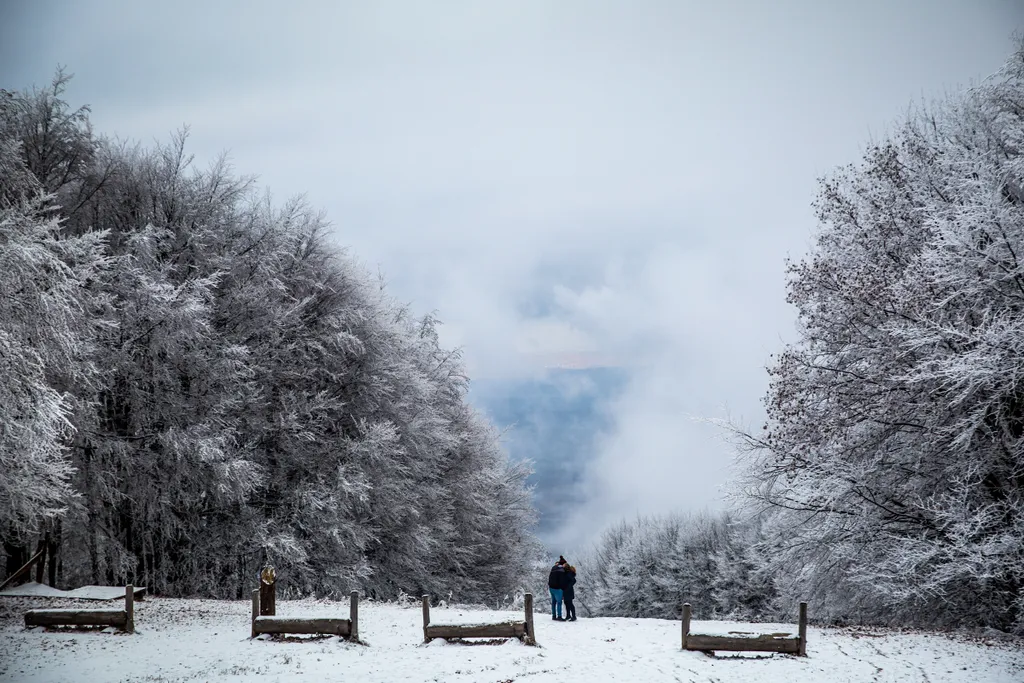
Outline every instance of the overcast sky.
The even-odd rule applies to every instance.
[[[558,542],[573,548],[622,515],[716,507],[732,454],[713,429],[686,419],[689,414],[759,422],[769,356],[793,335],[794,314],[784,301],[784,258],[806,253],[815,224],[811,206],[819,176],[856,159],[869,140],[883,136],[914,100],[929,99],[991,75],[1014,48],[1010,34],[1024,27],[1024,3],[1019,0],[720,1],[372,2],[64,2],[0,1],[0,88],[44,85],[60,63],[76,75],[67,95],[73,104],[90,103],[97,131],[150,142],[190,124],[192,151],[204,162],[227,150],[239,172],[254,173],[281,199],[300,191],[332,217],[338,241],[388,278],[393,293],[420,312],[436,311],[445,323],[444,342],[463,346],[473,377],[495,380],[534,376],[551,366],[617,365],[628,372],[627,388],[608,400],[608,436],[596,443],[581,484],[585,501],[567,510]]]

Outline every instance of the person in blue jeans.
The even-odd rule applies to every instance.
[[[577,621],[574,603],[574,586],[576,582],[576,568],[568,563],[563,566],[564,570],[562,595],[565,606],[565,621]]]
[[[565,583],[565,571],[566,560],[561,555],[559,559],[550,570],[548,584],[552,602],[552,619],[558,621],[564,621],[562,613],[563,590]]]

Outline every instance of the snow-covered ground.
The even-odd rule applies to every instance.
[[[331,637],[275,641],[266,636],[249,641],[250,602],[240,601],[187,600],[150,598],[135,604],[136,635],[98,631],[58,632],[23,628],[23,612],[30,608],[71,606],[73,601],[35,598],[1,598],[0,603],[0,680],[22,683],[61,681],[80,683],[128,681],[152,682],[203,681],[445,681],[474,683],[620,681],[694,681],[778,683],[838,683],[846,681],[1021,683],[1024,679],[1024,643],[1020,639],[951,637],[942,634],[889,632],[877,629],[809,629],[808,658],[754,653],[712,656],[680,650],[680,622],[667,620],[606,618],[560,623],[538,612],[535,625],[540,647],[528,647],[516,641],[474,645],[437,641],[423,646],[420,605],[360,603],[360,635],[365,644],[353,644]],[[474,623],[522,618],[522,613],[432,607],[431,623]],[[278,603],[277,615],[348,616],[348,604],[308,600]],[[753,631],[793,631],[793,624],[751,624],[693,621],[692,632]]]

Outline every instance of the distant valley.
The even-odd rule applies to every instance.
[[[469,399],[492,419],[498,428],[505,431],[503,439],[512,459],[533,461],[534,471],[529,480],[534,487],[534,501],[539,514],[538,536],[544,542],[567,514],[567,508],[581,503],[588,497],[583,485],[583,474],[595,455],[600,438],[612,428],[614,418],[606,408],[624,389],[627,379],[625,370],[612,367],[597,367],[584,369],[558,369],[549,371],[544,378],[519,381],[473,381]]]

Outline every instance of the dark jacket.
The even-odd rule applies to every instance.
[[[562,578],[563,580],[563,599],[570,600],[574,599],[574,585],[576,582],[576,575],[571,571],[565,570]]]
[[[552,567],[549,576],[548,587],[552,589],[564,589],[564,581],[566,573],[562,565],[557,564]]]

